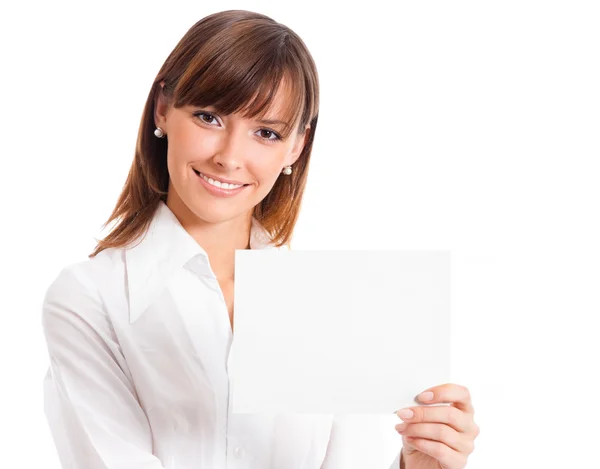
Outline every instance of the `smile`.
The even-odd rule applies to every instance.
[[[214,179],[206,176],[202,173],[194,169],[194,172],[208,183],[213,186],[221,189],[228,190],[234,190],[244,186],[246,184],[233,184]]]

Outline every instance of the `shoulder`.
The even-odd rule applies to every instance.
[[[83,260],[75,263],[69,264],[61,268],[47,289],[46,296],[50,296],[67,292],[74,287],[76,291],[80,292],[84,290],[90,292],[97,289],[97,284],[99,279],[113,275],[120,269],[124,269],[125,249],[111,249],[113,248],[102,251],[94,257]]]
[[[123,249],[108,249],[91,258],[64,266],[57,273],[44,293],[42,305],[42,321],[45,328],[68,321],[83,321],[91,325],[105,321],[104,303],[101,292],[101,284],[111,278],[122,278],[124,253]]]

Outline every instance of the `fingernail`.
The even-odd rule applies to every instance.
[[[419,395],[418,396],[418,400],[425,402],[433,399],[433,392],[424,392]]]
[[[410,409],[403,409],[399,411],[398,410],[397,415],[402,419],[409,419],[413,417],[414,416],[414,412]]]
[[[405,429],[407,426],[407,424],[403,423],[396,425],[396,430],[400,432],[405,430]]]

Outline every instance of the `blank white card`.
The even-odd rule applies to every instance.
[[[376,413],[389,414],[406,406],[415,405],[414,396],[429,387],[450,382],[450,253],[446,251],[326,251],[238,250],[235,257],[234,334],[228,362],[232,413]]]

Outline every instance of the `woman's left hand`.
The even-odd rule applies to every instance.
[[[451,406],[437,406],[429,407],[425,405],[413,407],[408,407],[396,413],[405,422],[396,426],[396,430],[403,436],[403,447],[404,469],[463,469],[466,465],[468,456],[474,451],[474,441],[481,431],[474,421],[474,411],[469,390],[465,387],[454,384],[445,384],[428,389],[417,397],[418,401],[430,404],[449,403]],[[428,400],[421,399],[427,392],[433,393],[433,397]],[[401,412],[408,410],[413,411],[413,416],[409,417]]]

